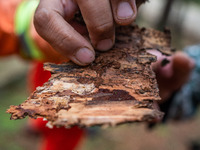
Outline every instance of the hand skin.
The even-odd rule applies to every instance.
[[[163,56],[160,52],[156,51],[148,51],[148,52],[157,56],[157,62],[153,63],[152,66],[153,70],[155,71],[158,84],[160,92],[160,95],[162,99],[159,103],[161,103],[165,101],[170,98],[173,93],[181,88],[188,80],[193,69],[195,65],[195,64],[194,60],[182,52],[177,52],[173,55],[169,57]],[[161,63],[164,58],[167,58],[170,62],[166,65],[163,67],[162,68]]]
[[[151,65],[152,68],[156,74],[156,76],[158,84],[160,97],[161,97],[161,101],[155,102],[154,103],[154,108],[160,109],[159,106],[159,104],[161,104],[169,99],[175,91],[178,91],[188,80],[193,69],[195,65],[195,64],[194,60],[182,52],[177,52],[173,55],[168,57],[163,55],[159,52],[155,50],[149,50],[148,52],[152,54],[157,56],[157,61]],[[158,118],[154,120],[150,123],[158,123],[162,121],[162,118]],[[170,61],[169,63],[164,66],[161,65],[164,59],[166,59]]]
[[[40,0],[39,6],[36,10],[34,17],[34,22],[35,28],[41,37],[45,39],[53,48],[65,57],[68,58],[77,64],[82,66],[87,65],[92,62],[95,58],[95,50],[103,51],[107,51],[114,45],[115,39],[115,24],[122,25],[126,25],[130,24],[135,20],[137,13],[137,7],[145,0],[79,0]],[[74,15],[79,9],[87,26],[84,26],[73,21]]]

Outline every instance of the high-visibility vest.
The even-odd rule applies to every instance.
[[[25,58],[30,59],[32,59],[42,61],[44,57],[43,53],[39,50],[37,46],[34,42],[32,38],[30,36],[30,27],[33,16],[34,13],[39,3],[39,0],[24,0],[18,7],[16,11],[15,22],[15,32],[18,36],[20,40],[22,47],[20,51],[20,55]]]

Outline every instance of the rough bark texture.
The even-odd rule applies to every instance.
[[[70,127],[75,125],[84,126],[104,125],[109,126],[130,122],[143,121],[152,121],[160,118],[164,115],[153,107],[153,101],[160,100],[159,92],[156,80],[155,75],[150,66],[152,62],[156,62],[156,57],[146,52],[149,49],[156,49],[166,55],[170,55],[171,51],[170,44],[170,31],[161,32],[150,29],[141,29],[136,26],[131,26],[127,27],[118,27],[116,33],[116,43],[112,50],[104,53],[97,53],[95,61],[90,65],[86,67],[81,67],[71,63],[66,63],[58,65],[50,63],[45,64],[44,68],[52,72],[52,76],[47,83],[37,89],[25,102],[18,106],[12,106],[6,111],[11,114],[11,119],[21,119],[28,115],[33,118],[42,117],[46,118],[49,122],[48,125],[53,126],[51,125]]]

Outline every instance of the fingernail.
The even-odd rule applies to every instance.
[[[134,13],[132,8],[130,4],[127,2],[123,2],[119,3],[117,11],[117,15],[119,19],[124,19],[131,18],[132,17]]]
[[[81,63],[86,64],[88,64],[94,61],[95,57],[95,56],[94,52],[93,52],[87,48],[82,48],[78,50],[75,56],[77,60]]]
[[[105,51],[110,49],[110,47],[111,49],[113,45],[113,41],[110,39],[106,39],[104,40],[103,40],[99,42],[98,41],[97,48],[98,50]]]

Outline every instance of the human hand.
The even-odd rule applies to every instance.
[[[82,65],[86,65],[92,62],[95,58],[95,53],[94,49],[98,50],[103,51],[109,50],[113,45],[115,40],[115,23],[122,25],[127,25],[133,22],[137,14],[136,0],[40,0],[40,3],[35,13],[34,17],[34,21],[35,27],[40,36],[44,38],[53,48],[64,56],[70,59],[77,64]],[[73,21],[74,15],[80,8],[81,13],[86,24],[86,27]],[[142,0],[138,0],[137,5],[140,5]],[[90,40],[86,40],[88,35]]]
[[[178,52],[173,55],[169,57],[167,57],[160,54],[162,53],[155,51],[148,51],[152,54],[153,54],[157,56],[157,62],[153,63],[152,66],[154,71],[155,71],[158,84],[160,92],[160,95],[162,99],[163,100],[158,103],[162,103],[165,101],[170,98],[173,93],[181,88],[188,80],[193,69],[195,65],[195,64],[194,60],[182,52]],[[170,61],[169,64],[168,64],[163,67],[161,65],[164,58],[166,58]]]
[[[158,84],[161,101],[154,102],[153,105],[154,108],[159,110],[160,108],[159,106],[166,103],[165,102],[171,97],[174,92],[179,90],[187,81],[188,80],[193,69],[195,65],[195,64],[194,60],[182,52],[178,52],[171,56],[167,56],[169,57],[163,55],[159,52],[155,50],[149,50],[148,52],[152,54],[157,56],[157,60],[156,62],[152,64],[152,68],[156,74],[156,76]],[[162,118],[157,118],[150,123],[149,126],[150,127],[156,123],[158,123],[162,121]],[[169,60],[169,63],[163,66],[163,61],[165,59]]]

